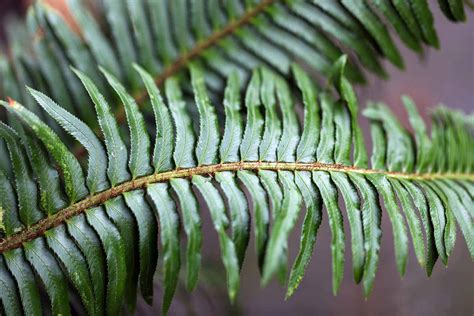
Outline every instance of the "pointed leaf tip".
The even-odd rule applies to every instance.
[[[14,106],[16,102],[16,101],[9,97],[7,97],[8,105],[12,107],[14,107]]]

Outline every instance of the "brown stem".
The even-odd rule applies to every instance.
[[[99,193],[94,194],[59,211],[55,214],[41,220],[37,223],[13,235],[0,240],[0,253],[16,248],[21,247],[23,243],[30,241],[40,236],[46,231],[62,224],[68,219],[80,214],[93,207],[99,206],[108,200],[118,196],[126,192],[138,189],[145,188],[149,185],[158,182],[166,182],[175,178],[187,178],[198,175],[212,175],[218,172],[229,171],[235,172],[241,170],[306,171],[331,171],[348,173],[349,172],[364,174],[384,174],[389,177],[394,178],[400,178],[414,180],[430,180],[439,178],[448,179],[465,179],[470,181],[474,181],[474,174],[458,174],[454,173],[436,174],[411,174],[358,168],[354,167],[335,164],[313,163],[289,162],[265,162],[258,161],[254,162],[238,162],[201,166],[190,168],[174,170],[145,176],[131,180]]]

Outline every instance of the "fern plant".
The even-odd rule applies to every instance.
[[[370,294],[376,273],[380,246],[381,196],[392,225],[397,269],[403,276],[407,260],[409,233],[419,262],[429,276],[438,257],[446,264],[454,245],[458,223],[470,253],[474,257],[472,179],[473,117],[441,108],[434,112],[431,139],[412,101],[405,96],[404,100],[415,134],[411,135],[383,104],[373,104],[363,112],[370,119],[373,144],[370,167],[358,119],[358,105],[352,86],[343,74],[346,58],[342,57],[334,66],[328,87],[320,92],[306,73],[296,64],[291,67],[304,104],[304,125],[300,128],[291,91],[285,80],[265,67],[255,70],[246,89],[245,101],[241,100],[237,72],[229,77],[223,102],[226,114],[223,135],[205,85],[203,74],[197,64],[190,68],[195,105],[199,113],[199,127],[196,134],[177,78],[165,81],[165,103],[150,74],[140,66],[134,66],[146,86],[156,120],[156,133],[153,141],[135,101],[116,77],[102,68],[102,73],[123,103],[129,128],[127,145],[107,101],[90,78],[78,70],[74,70],[94,103],[105,146],[91,128],[44,94],[30,88],[30,92],[41,108],[84,147],[88,154],[87,171],[50,127],[35,114],[14,100],[0,102],[20,123],[13,128],[1,122],[0,135],[7,145],[12,166],[1,175],[1,225],[4,236],[0,243],[1,300],[6,314],[41,314],[39,283],[43,285],[50,299],[53,314],[69,314],[67,283],[72,283],[88,314],[117,314],[125,302],[133,309],[137,286],[146,301],[152,303],[153,277],[157,263],[157,234],[161,236],[164,282],[163,313],[167,312],[176,287],[181,264],[179,216],[181,219],[186,237],[185,260],[187,289],[196,287],[201,263],[201,213],[196,193],[203,198],[218,236],[230,299],[235,299],[239,286],[239,273],[249,241],[250,221],[249,207],[243,189],[250,195],[257,256],[264,286],[275,275],[285,282],[287,261],[287,240],[304,206],[305,210],[299,253],[289,274],[288,295],[292,295],[301,280],[312,253],[325,206],[332,234],[333,290],[336,294],[342,281],[345,250],[342,217],[347,215],[350,225],[354,280],[362,283],[365,295]],[[345,209],[338,204],[339,194],[343,198]]]
[[[85,312],[94,316],[134,310],[138,291],[149,305],[153,299],[153,281],[159,256],[163,266],[163,314],[169,309],[183,265],[187,290],[196,288],[201,266],[201,217],[206,205],[218,237],[231,302],[239,290],[239,276],[252,230],[263,286],[275,277],[287,285],[287,297],[295,292],[310,260],[323,213],[330,219],[333,291],[337,293],[342,280],[345,255],[344,215],[349,221],[353,279],[362,284],[366,297],[371,292],[378,264],[383,206],[392,224],[397,270],[404,275],[410,235],[419,265],[430,275],[438,258],[446,265],[453,250],[458,225],[473,259],[474,117],[443,108],[433,111],[430,134],[411,99],[403,97],[413,133],[407,131],[384,104],[372,103],[363,112],[370,122],[372,149],[370,156],[366,150],[358,116],[358,102],[351,83],[365,83],[365,69],[385,78],[382,58],[401,68],[404,64],[388,30],[392,27],[404,44],[421,55],[425,46],[439,46],[427,0],[313,1],[294,0],[198,1],[96,1],[92,11],[79,0],[68,0],[79,31],[73,32],[58,13],[38,0],[28,11],[26,23],[10,23],[8,58],[0,54],[0,86],[5,118],[0,124],[0,312],[10,315],[26,314],[39,315],[43,310],[58,314],[70,315],[69,297],[78,296]],[[299,218],[304,216],[299,252],[288,273],[287,241]],[[463,0],[437,1],[446,16],[453,21],[465,21]],[[305,108],[301,123],[295,107],[301,102]],[[41,305],[44,292],[51,306]],[[313,79],[328,79],[323,86]]]

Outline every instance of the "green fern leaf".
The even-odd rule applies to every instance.
[[[164,281],[165,287],[162,310],[164,314],[166,314],[170,306],[177,284],[180,268],[180,258],[178,216],[173,202],[169,194],[169,186],[166,184],[153,184],[146,190],[153,201],[158,212],[159,216],[161,231],[161,237],[163,246],[164,268]],[[153,277],[153,271],[151,271],[150,275],[140,273],[141,277],[148,277],[147,281],[152,283]],[[148,241],[144,241],[146,245],[154,245]]]
[[[27,263],[22,250],[20,249],[16,249],[5,252],[3,255],[6,265],[14,278],[16,279],[17,284],[21,284],[22,286],[18,288],[19,295],[22,303],[23,310],[26,314],[33,315],[42,315],[42,308],[39,291],[35,279],[31,266]],[[3,306],[7,305],[6,304],[1,297]],[[6,268],[2,273],[7,273]]]
[[[16,285],[14,280],[12,276],[7,271],[4,261],[3,257],[0,257],[0,285],[1,293],[0,291],[1,300],[6,313],[13,315],[17,315],[21,314],[22,310],[21,303],[16,293],[16,288],[15,290]]]
[[[287,298],[295,292],[311,259],[324,208],[328,215],[331,240],[333,293],[337,293],[343,280],[345,247],[344,217],[348,218],[354,280],[362,283],[366,297],[372,291],[379,259],[382,213],[387,212],[392,226],[397,270],[404,275],[410,235],[419,264],[430,276],[438,256],[446,264],[455,244],[458,225],[473,258],[473,160],[469,157],[473,147],[472,118],[444,108],[435,111],[431,138],[412,101],[403,98],[415,133],[408,132],[382,104],[372,104],[364,112],[370,120],[373,143],[370,169],[357,113],[358,105],[353,88],[345,75],[347,58],[343,56],[332,66],[328,86],[319,90],[298,65],[291,66],[299,90],[294,93],[284,78],[267,67],[256,68],[247,87],[245,102],[241,101],[237,71],[229,77],[223,104],[227,116],[223,132],[218,128],[217,107],[213,107],[203,71],[196,63],[190,70],[194,102],[188,102],[178,78],[167,79],[165,86],[167,103],[161,97],[158,87],[149,73],[138,66],[134,66],[147,89],[156,124],[155,138],[148,131],[147,118],[121,82],[105,68],[101,70],[123,104],[129,130],[121,129],[104,96],[88,76],[76,70],[97,111],[97,117],[103,132],[103,141],[92,128],[41,92],[29,89],[39,106],[90,154],[86,173],[76,157],[46,121],[14,100],[0,102],[17,120],[13,127],[1,122],[0,138],[9,155],[2,156],[6,161],[0,165],[0,282],[2,311],[13,313],[19,310],[32,315],[42,314],[42,310],[70,314],[69,297],[78,296],[85,312],[93,315],[118,314],[125,308],[134,311],[138,289],[147,303],[152,304],[155,270],[163,274],[163,314],[168,313],[179,281],[182,259],[186,270],[186,289],[196,288],[200,271],[202,246],[201,217],[208,208],[218,238],[230,300],[235,302],[240,284],[239,276],[250,240],[250,210],[253,210],[255,245],[263,285],[268,284],[274,276],[287,285]],[[303,204],[306,209],[298,252],[288,276],[288,240],[298,221]],[[305,109],[301,123],[294,107],[297,99],[302,99]],[[181,222],[186,236],[185,256],[181,257]],[[50,298],[51,306],[40,306],[40,296],[43,292]],[[191,110],[199,113],[199,124],[191,124]],[[162,260],[158,263],[158,226],[160,230]],[[228,7],[235,15],[239,9]],[[75,291],[68,291],[69,282]]]

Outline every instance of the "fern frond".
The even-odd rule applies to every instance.
[[[253,203],[253,230],[263,285],[276,276],[288,285],[288,296],[292,295],[301,281],[312,254],[325,206],[332,235],[333,289],[336,294],[342,281],[345,256],[343,217],[349,218],[354,280],[362,283],[366,297],[373,287],[379,257],[382,209],[378,199],[380,195],[392,225],[398,273],[404,274],[408,256],[409,230],[419,263],[430,275],[438,255],[446,265],[454,245],[457,223],[467,244],[470,255],[474,257],[473,222],[473,191],[474,183],[472,153],[474,146],[472,117],[441,108],[433,112],[432,138],[429,137],[412,101],[404,97],[415,135],[408,132],[383,104],[373,104],[363,111],[372,125],[373,146],[370,169],[358,119],[357,102],[352,86],[344,75],[345,56],[335,64],[330,80],[331,85],[320,91],[299,66],[291,65],[305,109],[302,129],[294,109],[295,100],[286,81],[267,68],[256,68],[246,90],[245,101],[241,101],[237,73],[230,75],[223,103],[226,111],[225,127],[222,134],[209,97],[202,70],[196,64],[190,68],[196,107],[199,113],[199,127],[194,130],[178,79],[172,78],[165,83],[165,103],[150,74],[140,67],[134,67],[147,88],[156,120],[155,148],[151,149],[152,137],[134,100],[114,75],[102,68],[106,78],[124,104],[129,134],[122,133],[106,99],[91,78],[74,69],[94,103],[105,146],[88,126],[44,94],[34,89],[29,90],[40,107],[87,150],[89,158],[86,172],[68,148],[45,122],[17,101],[0,102],[21,123],[13,127],[0,123],[0,136],[7,144],[9,158],[0,171],[0,235],[0,288],[0,299],[6,314],[41,314],[40,281],[50,297],[52,313],[70,314],[67,285],[72,283],[88,314],[117,314],[125,305],[133,310],[138,285],[145,300],[151,304],[153,295],[153,278],[157,265],[157,232],[160,225],[164,284],[163,313],[168,311],[177,283],[181,265],[180,222],[187,237],[185,260],[187,289],[195,288],[201,264],[201,209],[192,187],[203,197],[218,236],[230,299],[235,300],[239,287],[239,274],[249,242],[250,218],[248,203]],[[304,205],[306,210],[299,251],[287,280],[287,242]],[[245,198],[244,189],[249,192],[250,202]]]
[[[224,3],[214,0],[182,1],[149,1],[109,0],[97,3],[93,11],[81,0],[68,0],[69,8],[78,27],[74,32],[58,13],[42,1],[38,1],[29,8],[25,25],[18,23],[9,28],[9,57],[0,56],[0,90],[4,98],[8,96],[17,100],[49,123],[56,133],[63,132],[35,103],[22,87],[26,85],[51,95],[67,110],[93,127],[95,121],[94,110],[89,106],[87,94],[68,66],[71,65],[92,78],[118,114],[118,121],[125,120],[125,113],[114,97],[114,93],[99,74],[96,66],[100,65],[108,72],[119,79],[140,105],[147,99],[146,89],[131,64],[138,63],[148,70],[159,87],[173,75],[186,75],[183,71],[192,63],[204,64],[206,83],[218,96],[223,90],[226,79],[235,68],[241,82],[248,82],[253,68],[263,65],[289,79],[293,60],[309,69],[320,77],[327,77],[333,64],[342,53],[349,53],[346,69],[347,77],[353,82],[365,82],[365,69],[380,76],[387,76],[381,62],[386,59],[399,68],[403,68],[403,61],[393,40],[390,29],[413,51],[422,53],[425,45],[438,47],[439,43],[431,11],[426,0],[397,1],[383,0],[359,1],[268,0],[250,1],[235,0]],[[465,20],[463,0],[438,0],[439,4],[446,16],[455,22]]]

